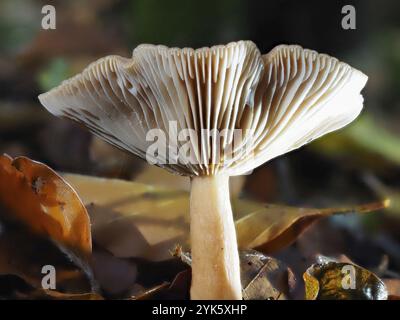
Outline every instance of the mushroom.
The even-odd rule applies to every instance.
[[[230,200],[228,180],[230,176],[245,174],[269,160],[297,148],[329,132],[339,129],[354,120],[362,110],[363,100],[360,92],[366,83],[367,76],[335,58],[293,45],[280,45],[263,56],[252,41],[240,41],[232,43],[194,50],[190,48],[182,49],[151,45],[141,45],[134,50],[131,59],[110,55],[91,64],[80,74],[38,97],[43,106],[56,116],[66,117],[83,124],[95,134],[117,147],[132,153],[174,173],[191,177],[190,215],[192,270],[191,299],[242,299],[237,241]],[[156,135],[159,141],[156,149],[154,142]],[[170,134],[157,136],[160,131]]]

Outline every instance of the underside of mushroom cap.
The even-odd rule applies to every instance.
[[[320,54],[315,51],[303,48],[297,45],[279,45],[267,54],[262,56],[264,67],[263,77],[257,87],[255,96],[254,125],[254,147],[251,161],[242,161],[241,165],[230,168],[231,175],[242,174],[260,165],[265,162],[304,145],[323,135],[341,128],[353,121],[361,112],[363,105],[363,98],[360,93],[368,79],[366,75],[344,63],[326,54]]]
[[[181,49],[150,45],[141,45],[135,49],[131,59],[114,56],[105,57],[88,66],[82,73],[62,83],[59,87],[39,96],[41,103],[53,114],[66,117],[84,124],[94,133],[114,145],[178,174],[193,176],[210,175],[221,173],[232,175],[242,174],[271,159],[298,147],[328,132],[341,128],[353,120],[362,109],[362,98],[360,92],[367,79],[365,75],[334,58],[295,46],[279,46],[263,57],[251,41],[240,41],[228,45],[194,50],[190,48]],[[157,152],[148,152],[154,149],[156,139]],[[165,134],[165,138],[161,139],[160,132]]]

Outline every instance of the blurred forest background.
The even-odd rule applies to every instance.
[[[95,138],[85,130],[70,122],[52,117],[39,103],[37,96],[59,84],[63,80],[79,72],[89,63],[105,55],[116,54],[128,57],[136,46],[143,43],[198,47],[244,39],[253,40],[264,54],[279,44],[296,44],[334,56],[367,74],[370,79],[364,91],[365,107],[361,117],[346,129],[327,136],[301,149],[267,163],[243,179],[241,196],[261,202],[276,203],[300,206],[322,207],[352,205],[387,198],[391,199],[391,207],[383,211],[366,215],[335,216],[318,222],[293,246],[306,255],[315,252],[327,255],[341,253],[347,254],[356,262],[375,270],[383,266],[390,277],[399,277],[400,269],[400,2],[395,0],[331,1],[307,0],[301,1],[278,0],[270,1],[225,0],[220,1],[92,0],[47,1],[31,0],[0,0],[0,153],[6,153],[13,157],[23,155],[45,163],[58,171],[135,180],[153,184],[174,185],[178,188],[188,188],[188,179],[169,176],[160,170],[149,168],[145,162],[123,153]],[[41,30],[41,7],[49,3],[56,7],[57,19],[56,30]],[[356,8],[356,30],[342,30],[342,6],[350,4]],[[284,261],[290,259],[293,247],[279,254]]]

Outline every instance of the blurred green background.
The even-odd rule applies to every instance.
[[[29,0],[0,0],[0,152],[15,156],[23,155],[44,162],[57,170],[159,183],[169,179],[156,173],[142,173],[150,170],[144,162],[114,149],[94,138],[86,131],[67,121],[54,118],[39,105],[37,95],[57,85],[63,80],[79,72],[90,62],[108,54],[128,56],[138,44],[145,43],[198,47],[244,39],[253,40],[264,54],[281,43],[296,44],[332,55],[361,70],[370,77],[364,92],[365,108],[361,117],[346,129],[327,136],[299,150],[274,160],[257,169],[252,175],[244,178],[242,194],[258,201],[307,206],[329,206],[361,203],[389,197],[393,204],[388,210],[363,217],[332,218],[329,223],[364,237],[359,255],[367,254],[366,243],[370,243],[373,248],[390,256],[395,269],[400,270],[400,101],[400,2],[395,0],[329,1],[297,1],[281,0],[265,1],[225,0],[220,1],[92,0],[47,1]],[[41,7],[46,4],[55,5],[57,24],[56,30],[41,30]],[[352,4],[356,10],[356,30],[342,30],[342,6]],[[359,249],[356,245],[351,250],[355,251]],[[177,179],[174,184],[181,185]]]

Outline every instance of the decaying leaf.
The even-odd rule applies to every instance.
[[[159,261],[171,258],[168,251],[178,243],[189,248],[189,196],[187,192],[114,179],[104,179],[71,174],[67,174],[63,177],[76,189],[87,208],[91,217],[93,237],[95,241],[118,257],[140,257],[155,261]],[[363,213],[380,209],[388,205],[387,201],[378,202],[349,208],[336,208],[322,209],[300,208],[272,205],[264,205],[241,199],[234,199],[232,203],[236,221],[236,226],[239,246],[243,249],[255,248],[259,251],[266,253],[278,250],[290,244],[313,222],[320,218],[332,215],[354,212]]]
[[[254,250],[242,250],[239,252],[241,273],[241,281],[244,300],[286,300],[290,298],[290,293],[296,284],[296,280],[292,271],[282,262],[276,259],[263,254]],[[185,263],[190,266],[191,264],[191,256],[189,252],[183,251],[181,247],[177,246],[174,252],[174,256],[178,257]]]
[[[91,239],[89,217],[85,208],[77,194],[68,183],[47,166],[24,157],[13,159],[3,154],[0,159],[0,275],[5,276],[13,275],[21,279],[34,289],[42,288],[42,281],[47,273],[41,269],[45,266],[53,266],[56,272],[55,283],[57,290],[66,294],[89,292],[96,287],[89,264],[91,249]]]
[[[356,213],[366,213],[384,208],[389,205],[389,201],[381,201],[353,207],[339,208],[316,209],[310,208],[301,208],[273,205],[267,205],[251,213],[244,216],[236,221],[236,226],[239,246],[243,248],[254,248],[259,251],[266,253],[274,252],[287,246],[294,242],[304,230],[317,220],[321,218],[337,214]]]
[[[286,300],[290,298],[290,291],[295,285],[296,280],[291,270],[282,262],[274,258],[265,255],[254,250],[246,250],[240,252],[241,266],[241,280],[243,288],[243,299],[248,300]]]
[[[384,282],[371,272],[361,267],[354,264],[331,261],[326,261],[311,266],[303,275],[305,284],[306,300],[386,300],[389,296]]]
[[[3,154],[0,158],[0,204],[4,209],[0,213],[10,219],[20,222],[39,235],[50,238],[59,244],[82,256],[88,255],[91,251],[91,240],[89,216],[79,197],[67,182],[46,165],[31,160],[25,157],[20,157],[13,159]]]

